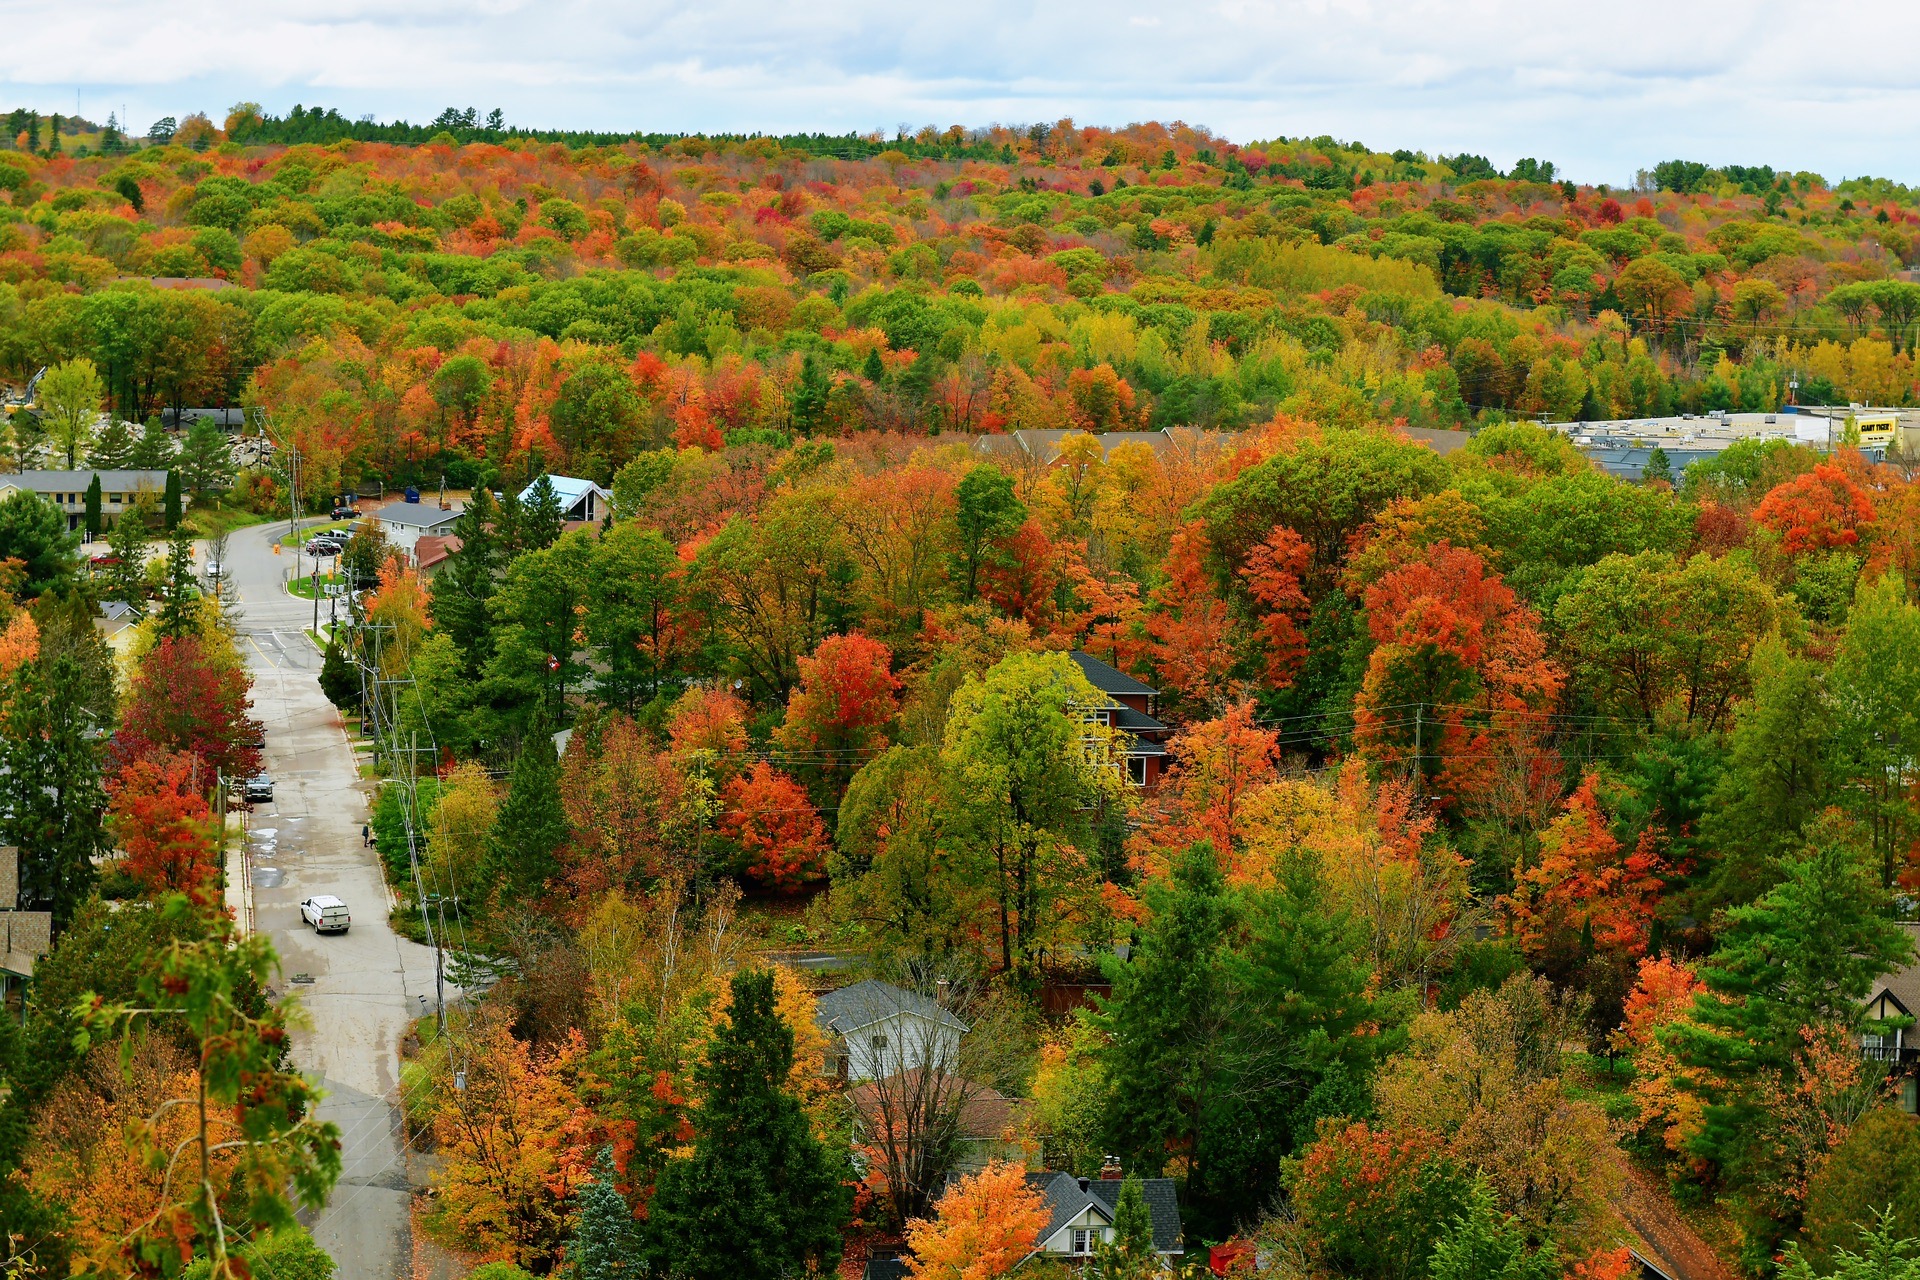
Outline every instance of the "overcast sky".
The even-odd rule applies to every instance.
[[[139,131],[155,118],[254,100],[277,114],[298,103],[421,122],[448,106],[503,109],[510,124],[671,131],[833,131],[1060,119],[1103,124],[1182,119],[1241,141],[1326,133],[1386,150],[1479,151],[1504,168],[1523,154],[1551,160],[1582,181],[1619,183],[1666,157],[1818,170],[1831,180],[1867,173],[1920,183],[1920,5],[1908,0],[1266,0],[901,3],[897,0],[720,0],[694,5],[645,0],[193,0],[0,0],[8,43],[3,104],[72,111],[100,121],[123,106]]]

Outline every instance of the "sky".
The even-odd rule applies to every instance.
[[[138,132],[159,117],[203,110],[218,120],[239,100],[282,114],[297,103],[385,119],[429,120],[447,106],[503,109],[509,124],[638,131],[855,131],[1072,119],[1084,125],[1183,120],[1241,142],[1324,133],[1377,148],[1482,153],[1503,169],[1523,155],[1551,161],[1577,181],[1622,183],[1669,157],[1817,171],[1832,181],[1865,173],[1920,184],[1920,5],[1908,0],[1215,0],[1184,4],[1152,0],[969,0],[966,4],[855,0],[718,0],[696,5],[640,0],[154,0],[0,0],[10,54],[0,66],[0,106],[80,112],[97,122],[123,110]]]

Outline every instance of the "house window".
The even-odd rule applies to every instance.
[[[1920,1083],[1912,1076],[1907,1076],[1901,1082],[1900,1095],[1902,1109],[1909,1114],[1913,1114],[1920,1109]]]
[[[870,1044],[871,1050],[876,1053],[884,1052],[888,1047],[889,1042],[887,1036],[878,1035],[871,1037]]]
[[[1095,1244],[1102,1236],[1098,1228],[1074,1228],[1072,1232],[1072,1252],[1076,1255],[1089,1255],[1093,1252]]]
[[[1128,756],[1127,761],[1127,767],[1129,779],[1134,786],[1145,787],[1147,780],[1147,759],[1143,756]]]

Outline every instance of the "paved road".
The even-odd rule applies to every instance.
[[[318,1112],[342,1128],[345,1172],[329,1206],[311,1224],[316,1239],[338,1263],[338,1280],[403,1280],[412,1274],[408,1167],[396,1108],[399,1042],[433,991],[432,951],[394,935],[387,924],[387,898],[376,859],[360,842],[368,804],[340,718],[317,686],[321,655],[306,634],[312,604],[285,594],[281,576],[292,564],[291,554],[272,555],[272,542],[287,529],[283,524],[236,531],[227,553],[240,604],[241,646],[253,669],[255,714],[266,726],[266,762],[275,783],[275,802],[254,807],[250,837],[256,927],[270,935],[281,957],[284,978],[307,1011],[310,1027],[294,1036],[293,1055],[298,1067],[321,1080],[328,1095]],[[298,902],[317,893],[333,893],[349,903],[354,925],[345,935],[315,936],[301,921]]]

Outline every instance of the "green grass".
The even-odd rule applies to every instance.
[[[195,502],[190,509],[183,514],[182,523],[194,538],[208,538],[220,533],[269,522],[273,517],[243,508],[228,506],[222,502]]]
[[[316,594],[313,584],[314,578],[310,575],[289,579],[287,583],[287,592],[302,599],[313,600]],[[346,585],[345,576],[337,573],[319,575],[321,590],[319,594],[325,614],[328,598],[323,589],[329,585]]]

